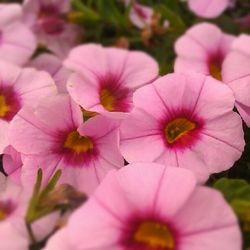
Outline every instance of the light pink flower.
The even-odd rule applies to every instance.
[[[131,8],[129,14],[130,21],[137,27],[141,29],[142,29],[148,26],[151,26],[153,16],[154,12],[152,8],[148,7],[148,6],[137,3],[137,1],[129,0],[124,0],[125,5],[128,6],[131,4]]]
[[[118,148],[118,122],[109,119],[101,116],[94,117],[83,123],[83,116],[79,106],[72,101],[68,95],[59,95],[55,97],[44,99],[35,111],[24,108],[16,115],[11,124],[9,133],[11,145],[24,156],[22,172],[24,182],[33,183],[38,168],[41,167],[44,171],[44,181],[49,179],[56,169],[62,169],[62,176],[59,181],[62,183],[69,183],[86,192],[92,192],[104,176],[110,169],[119,168],[123,166],[123,159]]]
[[[181,72],[196,71],[204,74],[212,76],[218,80],[223,80],[222,72],[221,71],[223,67],[223,62],[226,56],[229,52],[233,41],[235,37],[231,35],[223,33],[218,27],[212,24],[206,23],[202,23],[195,25],[188,30],[187,30],[185,34],[178,39],[175,45],[175,50],[177,57],[175,64],[175,72]]]
[[[33,60],[29,63],[29,66],[34,67],[39,70],[43,70],[48,72],[53,78],[57,87],[59,92],[62,93],[66,93],[67,91],[66,84],[70,74],[70,71],[63,66],[62,63],[61,59],[52,54],[44,53],[39,56]]]
[[[189,168],[194,172],[200,181],[204,181],[208,178],[209,174],[223,171],[231,167],[237,159],[239,159],[244,148],[244,141],[242,125],[242,121],[237,113],[232,111],[234,104],[234,97],[232,91],[225,85],[221,84],[213,78],[196,73],[183,75],[175,73],[164,76],[149,85],[142,88],[135,93],[134,98],[135,107],[131,113],[121,125],[121,151],[123,155],[128,162],[141,162],[152,161],[174,166]]]
[[[249,46],[250,42],[250,35],[242,35],[233,42],[231,51],[225,59],[223,63],[222,73],[223,77],[223,81],[228,84],[234,92],[236,100],[236,104],[235,105],[240,114],[248,126],[250,127],[250,67],[250,50]]]
[[[156,61],[145,53],[137,51],[130,51],[114,48],[103,48],[102,46],[93,44],[80,46],[72,50],[65,62],[65,66],[76,72],[69,78],[68,85],[68,91],[73,99],[86,110],[114,116],[124,116],[124,113],[130,112],[133,106],[132,100],[134,91],[140,87],[153,81],[158,76],[158,66]]]
[[[1,135],[0,142],[0,153],[3,153],[4,148],[9,145],[8,141],[7,134],[9,123],[15,115],[24,105],[28,105],[34,108],[40,100],[45,97],[53,95],[56,93],[56,87],[52,78],[45,72],[38,71],[34,69],[28,68],[24,68],[22,69],[16,66],[0,61],[0,131]]]
[[[78,37],[80,32],[77,26],[66,22],[64,15],[70,11],[70,0],[54,0],[50,1],[44,0],[25,0],[23,8],[24,8],[24,20],[27,25],[34,31],[38,38],[39,43],[46,46],[53,52],[61,57],[65,57],[70,49],[77,44]]]
[[[240,114],[249,127],[250,125],[250,101],[249,97],[250,91],[249,76],[250,72],[249,68],[250,60],[250,51],[247,44],[250,42],[249,36],[245,35],[241,36],[237,39],[230,35],[224,34],[215,26],[211,24],[203,23],[195,26],[190,29],[176,42],[175,49],[177,54],[177,58],[175,64],[175,71],[178,72],[196,71],[204,74],[213,76],[215,78],[224,82],[233,90],[236,100],[236,106]]]
[[[233,1],[231,0],[186,0],[188,1],[188,5],[190,9],[191,10],[197,15],[201,17],[210,18],[214,18],[220,15],[225,9],[231,5]]]
[[[182,250],[219,250],[223,249],[232,250],[241,250],[241,236],[236,217],[220,193],[210,188],[196,186],[196,182],[191,172],[183,169],[168,167],[153,163],[138,163],[132,164],[117,172],[113,171],[106,177],[92,197],[72,215],[66,227],[61,230],[50,239],[44,250],[87,250],[92,249],[101,250],[159,250],[171,250],[175,249]]]
[[[32,188],[27,189],[23,189],[23,187],[12,182],[10,179],[6,178],[0,173],[0,229],[1,239],[0,250],[25,250],[29,249],[30,239],[26,228],[24,216],[25,216],[29,200],[31,196]],[[43,219],[38,221],[33,224],[32,228],[35,234],[37,240],[41,240],[49,234],[52,230],[54,228],[57,215],[53,214],[53,215],[48,216]]]
[[[36,49],[36,40],[33,34],[30,29],[24,25],[21,21],[22,17],[22,10],[20,4],[0,4],[0,56],[1,60],[4,60],[18,65],[22,65],[26,63]]]

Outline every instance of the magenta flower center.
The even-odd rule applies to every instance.
[[[146,220],[139,223],[132,234],[131,240],[132,240],[134,248],[132,249],[137,249],[158,250],[171,250],[175,249],[176,244],[174,235],[170,228],[164,223],[152,220]]]
[[[13,203],[9,200],[5,201],[0,201],[0,222],[5,220],[14,210],[15,209]]]
[[[69,149],[78,154],[85,153],[89,151],[93,150],[94,146],[90,138],[86,136],[81,136],[77,131],[73,131],[69,133],[64,143],[64,148],[65,148]]]
[[[10,121],[20,109],[21,108],[21,104],[17,95],[14,90],[10,87],[6,87],[2,86],[0,89],[0,119]]]
[[[165,136],[168,143],[171,144],[188,134],[188,133],[196,128],[196,124],[186,118],[177,118],[173,120],[167,123],[167,124],[164,131],[165,132]]]
[[[44,32],[51,35],[56,35],[62,33],[64,29],[65,22],[61,15],[54,6],[43,6],[39,14],[39,23]]]
[[[114,112],[126,112],[130,111],[131,107],[132,99],[132,95],[130,90],[121,86],[122,85],[117,77],[112,75],[108,75],[108,76],[99,79],[100,83],[100,88],[99,93],[100,103],[107,111]]]

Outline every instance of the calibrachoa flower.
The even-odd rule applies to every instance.
[[[38,71],[34,69],[28,68],[24,68],[22,69],[17,66],[0,61],[0,124],[0,130],[1,134],[0,143],[0,153],[3,153],[4,148],[9,145],[8,141],[7,134],[9,123],[13,118],[18,111],[25,105],[35,107],[42,98],[56,94],[56,87],[52,78],[46,72]]]
[[[153,9],[147,6],[140,4],[135,1],[131,0],[125,0],[124,2],[126,6],[129,6],[131,3],[131,8],[129,14],[130,21],[137,27],[141,29],[142,29],[148,26],[151,26],[152,22],[153,15],[154,13]]]
[[[72,101],[68,95],[59,95],[55,97],[44,99],[34,111],[24,108],[16,115],[11,124],[9,136],[12,146],[24,156],[22,172],[24,182],[30,183],[34,181],[38,167],[43,169],[45,181],[49,179],[56,169],[62,169],[62,176],[59,180],[63,183],[68,183],[73,185],[88,193],[93,191],[107,172],[111,169],[123,167],[123,159],[118,148],[118,122],[114,121],[102,116],[96,116],[83,123],[83,116],[80,107]]]
[[[210,18],[214,18],[218,16],[228,7],[236,0],[187,0],[189,8],[197,15],[203,17]]]
[[[242,121],[239,115],[232,111],[234,104],[234,97],[232,91],[226,85],[222,84],[210,77],[195,73],[191,74],[179,74],[175,73],[164,76],[154,82],[150,85],[144,87],[134,93],[134,103],[135,107],[126,119],[121,126],[121,151],[123,155],[128,162],[141,162],[152,161],[174,166],[189,168],[194,172],[200,181],[206,180],[210,173],[220,172],[231,167],[236,160],[240,157],[244,148],[244,142],[242,125]]]
[[[249,46],[250,42],[250,35],[242,35],[233,42],[232,48],[230,52],[224,61],[222,70],[223,80],[226,83],[231,87],[235,95],[236,101],[235,105],[240,114],[250,128],[250,67],[250,50]]]
[[[158,66],[156,61],[145,53],[137,51],[130,51],[114,48],[103,48],[101,45],[89,44],[87,45],[79,46],[72,50],[65,62],[65,66],[76,72],[69,78],[68,85],[68,90],[73,99],[86,110],[114,116],[123,116],[125,113],[130,112],[133,106],[132,100],[134,91],[142,86],[152,82],[158,76]]]
[[[235,37],[231,35],[223,33],[218,27],[212,24],[206,23],[202,23],[194,26],[187,30],[185,34],[178,39],[175,45],[175,51],[177,55],[177,58],[175,62],[175,71],[178,72],[196,71],[204,74],[212,76],[218,80],[223,80],[222,70],[223,66],[223,62],[227,54],[229,53],[231,45]]]
[[[210,188],[196,186],[196,182],[191,172],[183,169],[168,167],[152,163],[139,164],[132,164],[117,172],[113,171],[106,177],[92,197],[70,217],[68,224],[50,239],[44,250],[85,250],[89,249],[116,250],[217,250],[223,249],[232,250],[241,250],[241,239],[240,230],[235,215],[220,193]]]
[[[250,52],[248,45],[250,41],[249,36],[243,35],[238,38],[237,39],[230,35],[224,34],[214,25],[203,23],[195,26],[186,32],[177,42],[175,48],[178,57],[177,58],[175,64],[175,71],[178,72],[196,71],[204,74],[213,76],[215,78],[224,82],[233,90],[236,100],[235,104],[244,121],[250,126],[250,101],[249,97],[250,91],[249,77],[250,73],[249,67],[250,59]]]
[[[22,65],[26,63],[36,49],[36,41],[35,37],[29,28],[24,25],[21,21],[22,15],[22,10],[20,5],[16,4],[0,4],[0,56],[1,60],[5,60],[15,64]]]
[[[27,25],[34,31],[38,38],[39,43],[48,47],[52,51],[61,57],[65,57],[70,49],[77,44],[78,37],[80,32],[77,26],[72,24],[67,23],[66,18],[66,13],[70,11],[70,0],[56,0],[52,1],[42,0],[25,0],[23,8],[24,8],[24,20]]]
[[[70,74],[70,71],[64,67],[61,60],[53,54],[44,53],[39,56],[30,62],[29,66],[34,67],[39,70],[43,70],[48,72],[53,78],[57,87],[59,92],[62,93],[66,93],[67,91],[66,84]]]
[[[23,189],[23,187],[14,183],[10,180],[6,178],[0,173],[0,229],[1,239],[0,250],[25,250],[29,249],[30,241],[29,235],[27,231],[24,218],[26,213],[27,208],[32,189]],[[47,217],[34,223],[32,227],[35,234],[37,240],[41,240],[49,234],[55,226],[55,222],[58,216],[54,214]]]

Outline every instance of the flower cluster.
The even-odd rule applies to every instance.
[[[83,42],[85,32],[79,23],[89,15],[93,24],[99,17],[94,13],[102,1],[91,9],[78,1],[71,5],[69,0],[26,0],[21,4],[0,4],[0,150],[2,165],[0,176],[0,250],[25,250],[29,249],[60,250],[236,250],[242,249],[242,236],[237,216],[221,194],[208,185],[211,176],[229,170],[241,157],[244,151],[245,143],[243,125],[250,128],[250,35],[245,34],[233,35],[226,33],[215,24],[200,22],[185,30],[173,44],[176,55],[173,72],[162,74],[162,66],[153,54],[135,48],[129,49],[124,46],[105,46],[94,40]],[[162,17],[152,8],[134,1],[121,1],[114,4],[107,0],[109,6],[118,5],[126,10],[129,25],[141,31],[143,45],[149,46],[154,34],[161,35],[167,31],[171,32],[171,18]],[[207,18],[218,17],[225,9],[234,7],[235,1],[224,0],[218,1],[190,0],[184,5],[198,15]],[[150,34],[145,41],[145,32]]]

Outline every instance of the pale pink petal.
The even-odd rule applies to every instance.
[[[64,131],[68,129],[74,129],[83,123],[82,113],[79,106],[66,94],[61,94],[54,97],[49,97],[42,100],[39,104],[35,112],[37,118],[45,124],[50,128],[56,131]],[[62,112],[58,111],[61,110]]]
[[[20,20],[20,19],[22,15],[22,10],[21,5],[15,3],[9,4],[11,3],[5,4],[1,3],[0,6],[0,15],[1,17],[0,22],[0,26],[1,28],[4,27],[10,23]]]
[[[8,131],[8,126],[9,128],[8,122],[4,121],[5,120],[0,120],[0,135],[1,133],[0,142],[0,154],[2,154],[3,153],[5,148],[9,145],[9,140],[7,135]]]
[[[69,77],[67,87],[69,93],[76,103],[80,104],[85,109],[89,111],[102,111],[106,110],[100,104],[100,99],[99,95],[98,88],[95,81],[89,79],[79,74],[73,74]],[[84,98],[82,98],[82,93],[84,93]]]
[[[201,87],[199,95],[197,97],[197,103],[195,109],[195,110],[202,118],[207,120],[209,119],[213,119],[229,112],[231,112],[234,106],[235,102],[235,98],[233,93],[231,89],[225,84],[223,84],[219,81],[211,77],[206,77],[204,80],[202,87]],[[215,87],[216,89],[216,95],[215,92]]]
[[[225,249],[236,250],[240,250],[241,237],[236,217],[230,207],[226,204],[224,199],[220,193],[214,190],[209,189],[206,187],[200,187],[195,190],[193,194],[180,211],[175,216],[175,224],[177,228],[181,228],[181,236],[180,247],[184,249],[192,249],[196,250],[204,248],[218,250]],[[206,216],[204,216],[204,211],[206,211]],[[223,238],[228,240],[220,240]]]
[[[43,249],[44,250],[77,250],[72,246],[68,240],[68,233],[67,228],[62,228],[49,239],[46,245]]]
[[[213,18],[218,16],[229,6],[230,2],[230,0],[188,0],[189,8],[197,15],[203,17],[209,18]]]
[[[50,96],[54,96],[57,92],[56,87],[54,81],[49,75],[48,73],[42,71],[38,71],[34,69],[29,68],[25,68],[21,73],[15,83],[14,87],[17,92],[21,97],[24,105],[28,105],[34,108],[38,105],[39,101],[45,97]]]
[[[56,141],[55,136],[55,132],[51,130],[48,126],[41,122],[37,120],[37,119],[31,110],[27,109],[22,109],[14,118],[11,123],[9,129],[9,139],[10,143],[16,150],[25,154],[30,154],[49,153],[49,151]]]
[[[83,75],[85,76],[94,75],[104,75],[107,70],[106,60],[107,62],[107,60],[105,56],[106,52],[103,50],[102,46],[95,44],[87,44],[89,45],[79,46],[72,49],[64,63],[66,67],[73,71],[78,72]]]
[[[39,70],[43,70],[48,72],[53,78],[57,87],[59,92],[62,93],[66,93],[67,91],[66,84],[70,74],[70,71],[63,67],[62,62],[60,59],[52,54],[44,53],[39,56],[32,61],[29,65],[34,67]]]

